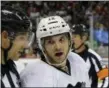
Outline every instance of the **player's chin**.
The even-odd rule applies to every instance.
[[[60,56],[62,57],[58,57],[57,60],[59,63],[63,62],[65,60],[65,56]]]

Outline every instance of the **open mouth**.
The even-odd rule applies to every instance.
[[[57,52],[59,53],[55,53],[55,56],[59,57],[63,55],[63,52]]]

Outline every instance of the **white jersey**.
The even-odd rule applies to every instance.
[[[36,59],[36,63],[35,61],[34,64],[28,65],[21,74],[20,77],[21,75],[21,82],[23,87],[68,87],[68,85],[76,86],[81,85],[82,87],[86,86],[88,87],[91,85],[89,84],[88,83],[88,79],[89,81],[87,69],[86,68],[85,63],[81,58],[81,57],[76,54],[72,52],[68,55],[68,58],[69,66],[68,66],[70,73],[68,74],[52,66],[51,66],[39,59]]]

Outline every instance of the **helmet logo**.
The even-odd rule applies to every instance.
[[[5,15],[10,14],[12,14],[12,12],[6,10],[2,10],[2,11]]]

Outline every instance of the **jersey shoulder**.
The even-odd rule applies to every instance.
[[[73,52],[69,52],[68,57],[67,55],[68,60],[74,64],[81,64],[79,65],[83,64],[86,65],[85,61],[81,58],[83,57],[81,57],[77,54]]]
[[[55,73],[57,70],[56,69],[46,63],[41,60],[38,60],[32,64],[29,64],[23,71],[20,75],[21,77],[22,86],[25,87],[43,87],[47,86],[48,87],[53,86],[53,76],[54,78],[53,73]]]
[[[26,66],[26,67],[21,73],[21,75],[30,74],[31,73],[40,72],[40,74],[42,70],[44,72],[54,68],[51,67],[53,66],[51,66],[39,59],[36,60],[36,61]]]
[[[89,52],[93,55],[100,61],[102,60],[102,57],[97,53],[93,50],[92,49],[88,49],[88,53]]]
[[[77,72],[82,72],[81,74],[83,73],[84,74],[84,72],[87,72],[88,70],[87,70],[87,65],[84,60],[77,54],[73,52],[71,52],[68,54],[68,59],[70,63],[72,68],[71,69],[75,69],[75,71],[77,71]],[[83,71],[85,71],[83,72]],[[84,70],[83,70],[84,69]]]
[[[72,72],[75,73],[76,73],[78,80],[83,80],[81,81],[87,82],[89,78],[88,76],[88,72],[87,65],[83,59],[77,54],[73,52],[70,52],[68,55],[68,59],[71,65]]]

